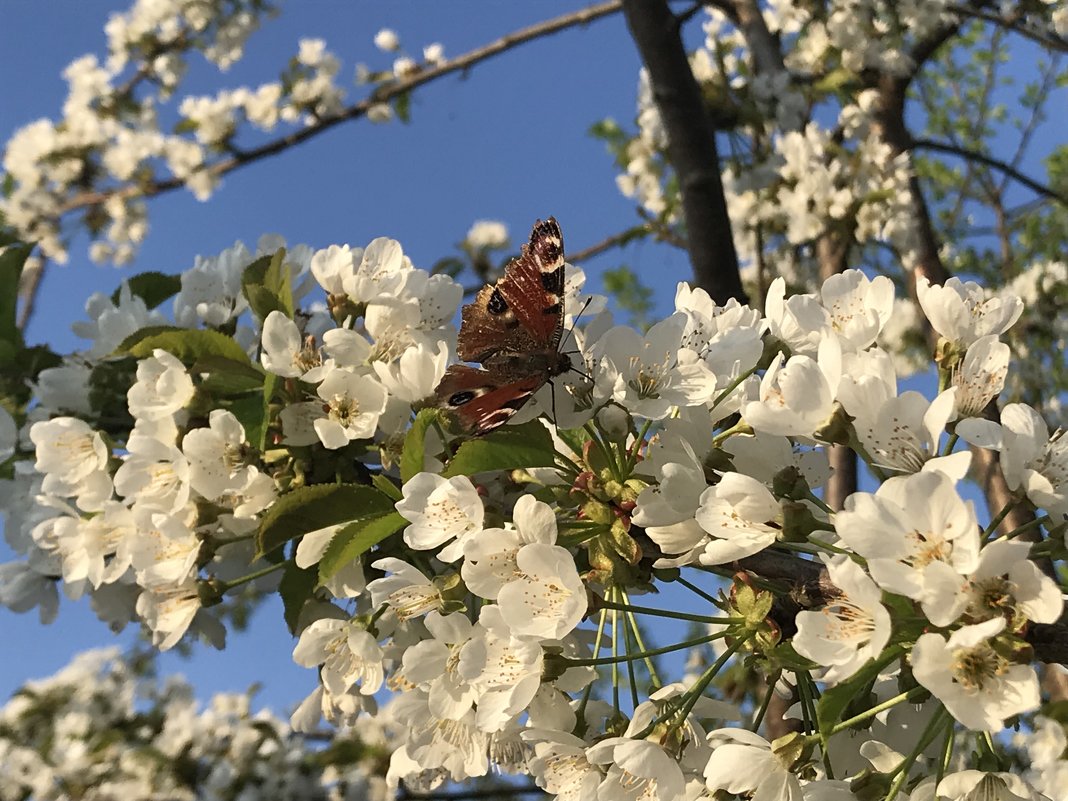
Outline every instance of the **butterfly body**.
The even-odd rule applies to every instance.
[[[485,434],[506,422],[549,380],[572,369],[570,358],[559,350],[563,327],[564,263],[562,236],[558,224],[551,218],[535,223],[528,245],[523,246],[520,256],[508,264],[503,275],[496,283],[481,289],[474,301],[463,308],[458,343],[458,355],[465,361],[482,363],[481,369],[459,364],[449,368],[436,389],[437,405],[452,412],[466,430],[475,435]]]

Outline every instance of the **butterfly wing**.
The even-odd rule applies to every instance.
[[[465,361],[484,363],[495,354],[503,351],[516,353],[555,350],[559,343],[563,321],[564,265],[562,235],[555,219],[550,217],[546,222],[538,221],[533,227],[529,244],[524,246],[520,256],[507,265],[504,275],[492,286],[485,286],[472,302],[462,309],[462,322],[458,340],[458,355]]]
[[[532,230],[529,244],[525,247],[522,256],[510,264],[498,284],[501,296],[518,320],[521,327],[531,338],[538,349],[556,349],[559,343],[563,325],[564,257],[562,234],[556,220],[551,217],[545,221],[538,220]]]
[[[435,391],[439,407],[444,408],[453,413],[465,430],[476,436],[483,435],[507,422],[547,380],[547,376],[540,374],[504,381],[493,372],[464,365],[454,365],[449,367]]]

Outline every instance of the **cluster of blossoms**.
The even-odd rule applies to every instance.
[[[223,90],[213,95],[182,95],[174,114],[166,106],[179,91],[193,52],[199,52],[222,72],[242,57],[245,44],[271,6],[260,0],[136,0],[128,12],[112,15],[106,26],[108,56],[103,62],[91,54],[73,61],[63,73],[69,87],[61,120],[39,119],[19,129],[3,147],[3,169],[13,188],[0,199],[0,213],[22,240],[39,243],[42,255],[62,263],[68,258],[62,219],[78,209],[87,208],[85,221],[94,238],[89,252],[94,261],[126,264],[132,260],[149,229],[144,189],[176,180],[202,201],[213,194],[223,173],[236,166],[233,154],[239,139],[246,150],[282,126],[314,127],[343,113],[346,92],[339,80],[340,63],[321,39],[301,39],[297,53],[275,81]],[[410,77],[444,62],[443,46],[435,43],[424,48],[422,60],[400,56],[391,70],[373,72],[363,64],[356,67],[356,83],[378,85]],[[370,121],[383,122],[394,118],[394,106],[376,101],[365,110]],[[385,51],[398,51],[400,43],[391,31],[381,31],[374,40]],[[103,195],[104,203],[91,199]]]
[[[77,328],[93,345],[38,377],[36,405],[0,425],[0,449],[14,464],[4,487],[7,539],[23,559],[0,567],[0,603],[53,615],[57,583],[71,596],[89,595],[98,614],[116,627],[138,620],[162,649],[195,632],[218,644],[226,630],[222,602],[238,592],[279,590],[296,643],[294,661],[318,671],[318,684],[291,719],[298,730],[385,715],[397,729],[386,783],[421,790],[498,771],[526,775],[561,800],[700,799],[725,791],[771,799],[847,795],[877,777],[896,793],[957,798],[992,784],[1027,798],[1065,768],[1059,754],[1046,755],[1027,779],[1002,772],[989,734],[1022,719],[1050,740],[1034,665],[1033,625],[1058,623],[1062,592],[1035,560],[1063,558],[1068,499],[1068,445],[1026,404],[1006,403],[998,424],[979,416],[1003,391],[1010,354],[1000,338],[1022,315],[1023,302],[957,279],[919,287],[919,304],[939,336],[937,395],[899,389],[893,359],[875,343],[896,309],[892,281],[851,270],[828,279],[817,293],[788,295],[781,278],[771,285],[763,312],[680,284],[673,313],[643,333],[614,323],[604,298],[583,296],[583,272],[568,265],[564,308],[574,371],[549,383],[499,432],[472,440],[435,407],[434,389],[455,353],[459,283],[415,267],[393,239],[314,250],[265,238],[255,253],[241,245],[195,264],[173,288],[173,325],[155,307],[168,293],[141,280],[87,305],[93,319]],[[972,456],[963,443],[998,451],[1014,510],[1040,510],[1020,529],[998,535],[1002,509],[984,530],[964,484]],[[831,445],[846,446],[862,459],[875,484],[832,511],[821,499]],[[757,733],[776,684],[796,688],[801,731],[770,742]],[[728,702],[714,691],[728,670],[745,668],[762,677],[764,689]],[[656,616],[702,625],[668,644],[640,621]],[[691,592],[687,613],[632,602],[635,594]],[[682,650],[690,657],[673,681],[653,658]],[[806,589],[783,582],[774,560],[787,559]],[[485,227],[472,240],[495,245],[503,232]]]
[[[0,710],[0,797],[4,801],[69,799],[162,798],[184,801],[207,798],[320,800],[326,801],[356,798],[378,801],[390,797],[381,767],[393,746],[389,729],[369,718],[362,719],[358,731],[331,753],[318,751],[288,725],[268,712],[252,713],[250,695],[218,694],[201,710],[192,687],[177,677],[162,683],[139,675],[113,649],[83,653],[53,677],[27,682]]]
[[[884,87],[919,76],[914,52],[930,53],[925,43],[941,40],[952,25],[969,23],[958,3],[839,0],[816,5],[785,0],[762,5],[763,22],[771,41],[740,22],[730,3],[707,5],[703,40],[690,55],[690,65],[717,129],[730,132],[730,150],[723,153],[723,186],[746,287],[758,295],[773,276],[784,276],[792,286],[813,288],[822,262],[863,249],[869,261],[878,261],[880,252],[893,252],[892,263],[911,268],[924,252],[923,227],[930,224],[917,210],[913,146],[900,138],[894,97]],[[683,207],[667,151],[668,138],[646,73],[639,75],[634,131],[629,133],[610,119],[598,127],[618,161],[617,188],[663,227],[680,227]],[[1011,379],[1047,416],[1058,417],[1065,378],[1057,358],[1065,343],[1063,332],[1049,331],[1064,314],[1049,314],[1030,304],[1023,324],[1030,342],[1049,342],[1048,352],[1029,354],[1028,344],[1013,336],[1009,343],[1022,366]],[[922,323],[914,303],[902,298],[879,343],[893,355],[901,376],[924,370],[927,356],[915,332]],[[1016,29],[1052,42],[1062,41],[1068,30],[1068,10],[1056,2],[999,8]],[[939,161],[926,171],[924,192],[936,198],[947,191],[941,177],[959,168]],[[1028,286],[1005,289],[1022,296],[1029,287],[1054,284],[1041,276],[1050,266],[1042,262],[1020,268],[1019,280]],[[932,61],[922,79],[937,87],[945,80],[947,94],[964,91]],[[910,107],[901,119],[937,114],[937,106],[914,114]],[[957,270],[952,247],[941,252],[951,271]],[[1000,281],[1002,262],[995,255],[992,280]],[[911,132],[904,138],[945,138]],[[961,266],[963,272],[975,271],[975,263]]]

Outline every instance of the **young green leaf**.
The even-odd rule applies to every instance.
[[[131,355],[138,359],[149,358],[157,347],[170,352],[185,364],[191,365],[201,360],[216,357],[247,365],[252,364],[243,348],[232,338],[217,331],[201,329],[191,329],[167,326],[156,326],[142,329],[127,337],[115,350],[113,355]]]
[[[321,484],[299,488],[281,496],[265,515],[256,538],[258,555],[263,556],[270,554],[286,543],[309,532],[378,514],[384,514],[393,510],[394,501],[379,491],[369,486],[348,484]]]
[[[359,519],[341,528],[331,540],[319,563],[319,585],[323,584],[335,575],[341,568],[350,563],[372,547],[404,527],[408,521],[398,513],[394,511],[385,514]]]
[[[442,474],[447,478],[459,475],[471,475],[485,471],[537,467],[550,467],[554,465],[554,447],[548,430],[536,420],[525,424],[500,428],[488,436],[463,443]]]

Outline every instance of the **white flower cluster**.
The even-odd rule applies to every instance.
[[[220,180],[219,164],[230,154],[239,138],[274,132],[280,126],[314,126],[343,112],[346,92],[338,82],[341,64],[320,39],[301,39],[298,52],[276,81],[222,90],[213,95],[185,95],[177,104],[177,120],[165,114],[165,105],[179,90],[191,53],[199,51],[222,71],[242,57],[246,39],[257,29],[267,6],[257,0],[136,0],[129,12],[113,15],[107,24],[108,58],[102,63],[92,54],[77,59],[63,72],[69,86],[61,120],[40,119],[18,130],[4,146],[2,164],[13,190],[0,199],[0,213],[22,240],[37,242],[43,255],[63,264],[68,259],[64,217],[88,204],[94,208],[90,254],[95,262],[130,263],[148,230],[147,209],[139,190],[154,183],[178,180],[199,200],[210,199]],[[442,45],[428,44],[420,61],[402,55],[389,73],[373,73],[361,65],[357,71],[360,82],[382,83],[407,77],[445,62]],[[374,103],[367,113],[372,122],[391,119],[395,110],[387,103]],[[381,31],[375,42],[382,50],[399,50],[399,41],[391,31]]]
[[[1005,386],[1009,349],[999,340],[1024,312],[1021,300],[954,279],[939,287],[918,282],[919,304],[940,339],[938,395],[900,390],[892,358],[875,343],[896,309],[892,282],[854,270],[829,278],[815,294],[788,295],[782,278],[769,287],[764,312],[733,302],[717,307],[703,290],[679,285],[674,313],[645,332],[614,324],[602,297],[583,302],[581,271],[567,266],[566,322],[583,307],[593,319],[564,338],[577,370],[546,385],[503,430],[485,438],[458,437],[435,406],[434,390],[454,354],[460,285],[414,267],[394,240],[284,252],[268,237],[254,254],[241,245],[194,265],[175,288],[173,328],[131,289],[90,302],[92,348],[58,370],[88,391],[59,393],[57,375],[41,374],[38,405],[16,423],[0,420],[0,452],[15,452],[14,478],[4,484],[8,539],[25,559],[0,567],[0,602],[52,615],[57,582],[72,596],[89,594],[99,615],[117,626],[139,619],[161,649],[173,646],[191,628],[217,643],[226,629],[222,600],[237,589],[279,590],[297,640],[294,661],[318,670],[319,684],[292,718],[299,730],[385,714],[399,729],[387,783],[421,790],[498,771],[526,775],[561,799],[698,799],[723,790],[774,799],[849,792],[838,780],[874,770],[902,789],[924,770],[944,775],[936,794],[960,798],[979,782],[1024,783],[992,772],[970,776],[966,744],[1040,708],[1041,698],[1028,631],[1061,617],[1062,591],[1034,560],[1062,556],[1068,507],[1068,448],[1028,405],[1007,404],[998,423],[979,417]],[[773,744],[736,724],[743,712],[714,698],[712,681],[746,657],[798,687],[803,732]],[[1041,510],[1022,529],[997,535],[1006,508],[985,530],[963,488],[972,456],[961,440],[998,452],[1014,509]],[[768,555],[820,576],[784,616],[772,591],[744,576],[705,590],[710,573],[760,572]],[[878,488],[854,493],[836,513],[817,494],[829,477],[827,447],[843,443],[862,459]],[[703,635],[666,645],[637,618],[656,614],[706,624]],[[634,605],[632,597],[677,583],[707,615]],[[688,673],[678,681],[661,679],[652,656],[689,649]],[[1036,787],[1064,767],[1058,756],[1036,764]],[[599,680],[613,676],[610,701]]]
[[[9,801],[31,797],[43,801],[55,799],[162,798],[184,801],[206,798],[337,800],[356,797],[379,801],[391,797],[380,769],[381,760],[393,747],[388,728],[367,717],[338,747],[348,746],[348,758],[322,759],[322,753],[269,712],[251,712],[251,695],[218,694],[203,708],[199,708],[191,687],[179,678],[160,683],[139,677],[114,649],[82,653],[53,677],[28,682],[0,711],[0,800]]]

